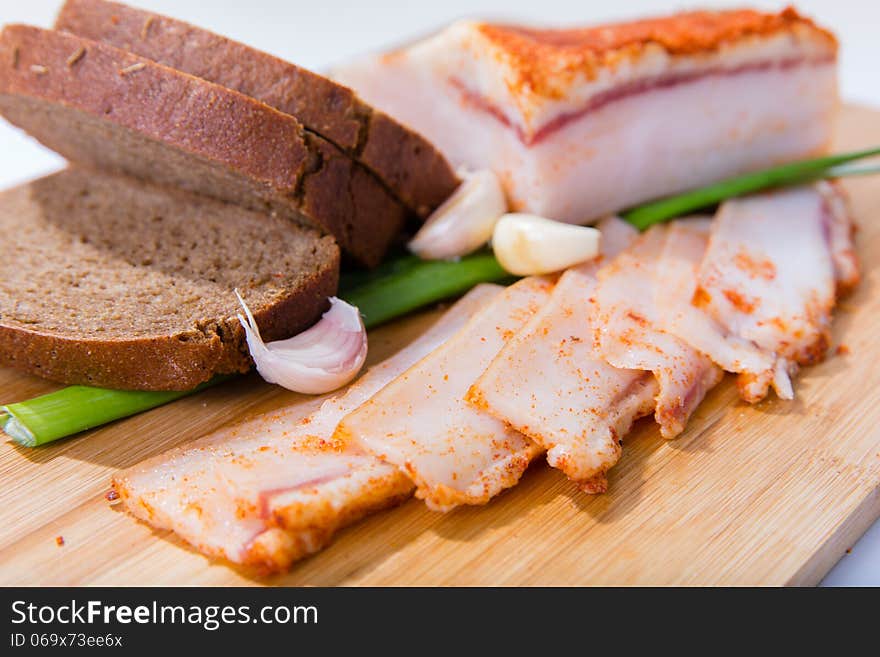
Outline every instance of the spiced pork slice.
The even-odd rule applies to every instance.
[[[7,119],[71,161],[195,191],[248,208],[278,214],[334,236],[345,253],[365,265],[376,265],[404,222],[407,211],[372,174],[332,144],[308,131],[293,117],[245,95],[110,46],[65,33],[20,25],[9,25],[0,34],[0,111]]]
[[[456,176],[443,156],[421,136],[365,103],[349,88],[268,54],[181,21],[105,0],[67,0],[58,17],[55,27],[97,41],[104,42],[243,93],[297,118],[304,126],[332,142],[370,169],[413,211],[424,216],[449,196],[458,184]]]
[[[311,325],[327,307],[327,297],[336,291],[340,253],[332,238],[272,217],[192,193],[155,185],[124,176],[72,168],[0,193],[0,230],[15,257],[0,258],[0,365],[68,384],[84,384],[117,389],[188,390],[220,373],[246,372],[251,364],[243,331],[235,315],[240,310],[233,290],[237,288],[254,313],[264,340],[288,338]]]

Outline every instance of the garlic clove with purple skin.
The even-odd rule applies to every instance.
[[[252,314],[239,293],[234,291],[247,317],[247,321],[239,313],[238,318],[246,333],[247,343],[258,372],[265,380],[296,392],[307,394],[321,394],[333,391],[347,384],[357,376],[365,361],[368,349],[367,334],[358,309],[335,297],[330,298],[331,307],[314,326],[288,339],[264,343]]]
[[[496,221],[507,211],[507,204],[503,189],[496,175],[491,170],[483,170],[471,173],[460,172],[463,182],[449,198],[435,210],[408,245],[409,250],[424,259],[447,259],[464,256],[486,245],[491,237]]]

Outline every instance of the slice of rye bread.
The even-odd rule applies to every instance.
[[[296,119],[243,94],[112,47],[66,33],[12,24],[0,33],[0,111],[7,119],[71,161],[195,191],[252,209],[273,212],[333,235],[345,253],[368,267],[377,264],[406,220],[406,210],[370,172],[327,141],[303,129]]]
[[[245,45],[181,21],[106,0],[67,0],[56,20],[55,28],[107,43],[250,96],[297,118],[304,126],[331,141],[375,173],[406,206],[424,218],[458,187],[459,180],[442,154],[425,138],[365,103],[350,89],[322,76]]]
[[[246,94],[295,117],[308,129],[318,133],[344,150],[376,174],[402,202],[419,215],[425,216],[449,196],[458,184],[458,179],[445,158],[424,138],[359,99],[354,91],[322,76],[247,46],[178,20],[105,0],[68,0],[57,18],[55,27],[97,41],[104,42]]]
[[[188,390],[220,373],[246,372],[251,364],[243,331],[235,315],[241,311],[233,290],[237,288],[254,313],[265,341],[287,338],[310,326],[324,310],[338,283],[339,251],[332,238],[287,221],[192,193],[84,168],[73,168],[0,193],[0,230],[15,257],[0,258],[0,365],[68,384],[83,384],[117,389]]]

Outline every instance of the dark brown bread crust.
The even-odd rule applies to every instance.
[[[251,365],[244,333],[235,316],[238,309],[232,289],[237,287],[248,301],[266,342],[286,338],[308,328],[323,312],[338,283],[339,251],[332,239],[307,229],[291,228],[287,222],[204,197],[120,176],[72,168],[0,194],[0,225],[19,257],[0,262],[0,365],[63,383],[138,390],[189,390],[217,374],[246,372]],[[171,319],[154,315],[149,303],[157,294],[165,296],[159,307],[182,309]],[[295,251],[299,266],[272,261]],[[239,244],[262,234],[271,244]],[[200,316],[207,305],[217,316]],[[242,262],[231,262],[230,253],[237,255]],[[158,292],[144,281],[160,286]]]
[[[425,216],[453,192],[459,181],[443,156],[421,136],[360,100],[353,91],[326,78],[262,52],[184,22],[105,0],[67,0],[57,19],[55,27],[93,40],[107,43],[179,70],[243,93],[297,118],[307,128],[329,140],[366,166],[382,180],[400,200],[416,213]]]
[[[294,118],[242,94],[103,44],[73,35],[26,26],[8,25],[0,36],[0,112],[49,147],[72,161],[190,190],[256,210],[270,211],[333,235],[343,249],[357,261],[370,266],[377,264],[405,221],[406,210],[373,176],[327,141],[305,130]]]

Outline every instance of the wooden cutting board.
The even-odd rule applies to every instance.
[[[772,400],[751,407],[739,401],[730,377],[710,393],[678,440],[663,442],[652,420],[643,420],[626,439],[622,461],[611,473],[609,494],[591,497],[578,493],[564,477],[541,462],[531,467],[520,484],[485,507],[460,509],[448,514],[431,513],[417,500],[365,520],[341,533],[327,550],[296,565],[288,575],[261,581],[198,555],[166,532],[155,532],[104,499],[112,472],[248,416],[292,403],[317,403],[248,377],[43,449],[19,448],[8,442],[0,446],[0,584],[229,585],[261,583],[292,585],[397,585],[480,584],[484,585],[659,584],[815,584],[880,514],[880,349],[878,275],[880,264],[880,181],[877,177],[846,181],[860,227],[858,246],[864,268],[864,283],[837,310],[833,336],[842,353],[797,377],[795,402]],[[837,150],[880,144],[880,112],[849,107],[841,117]],[[380,360],[411,340],[437,316],[430,312],[372,333],[371,361]],[[0,400],[11,402],[52,390],[52,384],[0,369]]]

